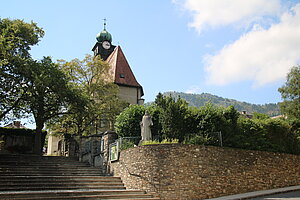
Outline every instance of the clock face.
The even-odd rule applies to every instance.
[[[104,49],[109,49],[111,45],[110,44],[108,41],[103,41],[102,46]]]

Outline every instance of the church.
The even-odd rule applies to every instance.
[[[112,36],[106,29],[106,22],[104,22],[104,28],[101,32],[97,34],[96,39],[97,41],[92,50],[94,52],[94,56],[99,56],[110,65],[109,75],[108,79],[114,83],[119,86],[119,97],[124,100],[130,104],[136,104],[141,105],[144,103],[144,99],[141,97],[144,95],[143,88],[138,82],[135,77],[133,71],[132,71],[128,62],[120,46],[116,46],[112,44]]]
[[[144,105],[144,99],[141,97],[144,95],[143,88],[138,82],[135,77],[125,56],[120,46],[116,46],[112,44],[112,36],[106,29],[106,24],[104,21],[104,28],[101,32],[97,34],[96,39],[96,43],[92,49],[94,56],[100,56],[102,60],[108,63],[110,67],[108,75],[110,77],[104,77],[108,80],[116,84],[119,88],[119,98],[130,104]],[[65,142],[65,138],[62,136],[55,136],[50,133],[48,140],[48,146],[47,155],[65,155],[64,151],[67,152],[71,145]],[[107,131],[108,127],[104,122],[100,122],[105,124],[101,127],[99,127],[99,131]]]

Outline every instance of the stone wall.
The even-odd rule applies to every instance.
[[[285,154],[245,150],[207,146],[203,146],[176,144],[166,144],[162,145],[154,145],[135,147],[121,152],[119,160],[114,162],[110,163],[111,170],[115,176],[120,176],[128,189],[141,189],[158,194],[162,200],[166,199],[171,200],[179,199],[182,200],[190,200],[203,199],[260,190],[296,185],[300,185],[300,156]]]
[[[7,153],[20,154],[18,153],[25,154],[31,154],[35,153],[34,148],[35,139],[36,133],[35,135],[35,130],[20,128],[6,128],[0,127],[0,153]],[[47,133],[46,131],[43,131],[41,138],[41,143],[43,147],[45,141],[45,137]]]
[[[100,163],[102,163],[101,147],[101,143],[102,135],[99,135],[95,134],[97,135],[84,136],[80,137],[79,149],[80,149],[79,157],[79,161],[84,162],[86,162],[93,166],[100,166]]]
[[[80,149],[79,156],[79,161],[89,163],[90,165],[102,168],[104,174],[105,173],[110,173],[110,169],[108,168],[107,168],[109,157],[109,145],[115,142],[118,137],[116,133],[112,131],[106,131],[105,133],[87,136],[84,136],[80,137],[80,141],[79,148]]]

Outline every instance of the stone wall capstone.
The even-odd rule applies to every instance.
[[[278,188],[300,184],[300,156],[285,154],[267,152],[255,151],[209,146],[204,146],[177,144],[162,144],[158,145],[153,145],[141,146],[133,148],[120,152],[119,160],[114,162],[109,163],[111,172],[116,176],[120,176],[128,189],[140,189],[155,193],[163,200],[192,200],[212,198],[228,195],[268,189]]]

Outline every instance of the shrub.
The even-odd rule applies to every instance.
[[[123,150],[125,150],[131,148],[135,146],[135,143],[132,141],[127,139],[123,139],[122,142],[120,149]]]
[[[185,144],[189,144],[200,145],[210,144],[210,143],[212,139],[211,137],[208,137],[208,135],[194,135],[192,136],[191,136],[185,139],[183,143]]]
[[[131,105],[116,117],[115,129],[117,134],[122,137],[131,137],[140,136],[141,134],[140,123],[145,112],[145,107],[141,105]]]

